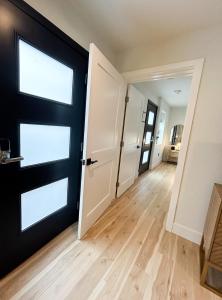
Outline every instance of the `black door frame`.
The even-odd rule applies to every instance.
[[[40,164],[36,167],[33,167],[32,175],[30,178],[29,167],[25,167],[20,173],[18,164],[1,166],[0,183],[1,181],[1,198],[0,209],[5,212],[11,212],[13,216],[20,210],[20,201],[18,197],[19,193],[34,189],[46,184],[43,174],[50,177],[48,184],[70,175],[78,174],[78,178],[75,185],[69,185],[69,194],[68,203],[72,200],[72,204],[70,212],[65,214],[63,210],[56,211],[55,216],[50,218],[49,226],[45,218],[39,224],[35,225],[34,234],[28,229],[21,233],[21,222],[20,217],[16,217],[13,222],[5,215],[0,221],[0,227],[2,228],[0,248],[0,278],[28,257],[52,238],[68,226],[72,222],[77,221],[78,217],[78,198],[80,193],[81,167],[81,163],[82,147],[84,130],[86,89],[86,84],[85,80],[88,69],[88,52],[79,45],[63,32],[23,1],[13,0],[0,0],[0,5],[8,7],[12,10],[12,18],[17,14],[18,10],[33,20],[58,40],[58,46],[62,42],[68,53],[76,53],[78,60],[78,69],[81,63],[81,73],[76,81],[81,82],[81,89],[75,95],[75,100],[79,96],[81,100],[79,104],[81,112],[76,118],[79,123],[80,130],[76,136],[77,145],[71,144],[71,148],[75,147],[75,153],[71,156],[78,164],[69,166],[65,160],[61,160],[48,163]],[[19,106],[17,100],[13,100],[16,106],[4,110],[8,113],[4,114],[2,119],[7,120],[7,116],[9,115],[12,120],[17,112],[19,112],[19,122],[24,123],[39,124],[61,126],[71,126],[66,117],[71,117],[72,110],[68,105],[53,101],[35,100],[35,103],[27,101],[28,96],[17,91],[17,96],[19,100],[27,106],[24,112]],[[13,85],[12,92],[7,93],[7,89],[10,89],[9,81],[6,80],[7,84],[3,87],[1,96],[3,105],[6,101],[13,93],[15,89],[18,91],[14,78],[18,78],[18,68],[15,67],[15,73],[10,79],[9,70],[7,75]],[[0,129],[0,137],[12,136],[13,131],[18,135],[19,129],[16,121],[11,125],[13,129],[8,129],[9,120],[4,127]],[[37,49],[38,45],[16,32],[16,28],[14,31],[14,41],[11,36],[7,39],[7,43],[14,43],[16,49],[12,51],[18,54],[18,49],[16,48],[18,37],[29,43]],[[13,244],[9,233],[12,231],[17,237],[21,236],[23,248],[18,246],[16,257],[10,260],[10,256],[15,250],[17,245]],[[17,156],[19,151],[18,141],[12,141],[12,156]],[[64,215],[68,218],[65,222],[57,227],[57,224]],[[41,232],[49,232],[41,242]],[[27,238],[29,242],[31,252],[26,249]],[[13,65],[17,61],[18,57],[13,57]],[[72,192],[75,192],[75,200],[70,196]],[[55,115],[52,114],[52,101],[53,103]],[[7,50],[2,49],[3,58]],[[14,196],[16,200],[12,204],[11,200]],[[50,53],[53,48],[54,44],[50,46]],[[56,227],[52,230],[48,231],[52,226]],[[59,56],[55,50],[56,55],[55,60]],[[67,60],[74,62],[74,58]],[[14,225],[15,230],[11,231]],[[40,113],[44,110],[44,115]],[[74,174],[72,170],[75,169]]]
[[[150,165],[150,161],[153,149],[153,143],[155,142],[154,137],[156,125],[157,116],[158,110],[158,106],[150,100],[148,98],[148,101],[146,115],[144,127],[143,138],[142,143],[140,160],[139,167],[139,175],[140,175],[146,171],[149,170]],[[145,143],[145,137],[146,133],[148,130],[152,132],[150,145],[147,145]],[[148,125],[148,123],[149,111],[153,111],[154,113],[154,121],[152,126]],[[149,154],[147,163],[143,164],[142,163],[143,157],[143,153],[148,150],[149,152]],[[149,110],[149,106],[153,107],[153,110]]]

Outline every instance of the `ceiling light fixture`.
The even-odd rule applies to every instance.
[[[178,95],[183,91],[179,89],[178,90],[174,90],[174,94],[175,93]]]

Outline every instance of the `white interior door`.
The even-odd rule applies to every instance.
[[[145,98],[136,88],[129,84],[128,91],[128,102],[126,108],[125,122],[124,129],[123,137],[124,145],[122,148],[120,167],[119,176],[119,184],[117,192],[118,197],[121,195],[134,183],[135,179],[138,175],[139,162],[141,150],[142,141],[144,125],[144,120],[145,114],[143,114],[144,108]]]
[[[126,90],[126,84],[123,78],[98,49],[94,44],[90,44],[90,48],[87,93],[86,114],[84,144],[83,157],[86,162],[89,158],[88,165],[83,165],[82,170],[82,176],[79,219],[78,237],[81,238],[110,204],[115,197],[120,147],[121,133],[123,118]]]

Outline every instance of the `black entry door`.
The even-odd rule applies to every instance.
[[[87,52],[75,43],[59,30],[22,1],[12,1],[0,0],[0,86],[1,111],[0,120],[0,191],[1,195],[0,208],[0,276],[4,275],[32,254],[65,228],[77,220],[78,216],[78,205],[80,190],[81,164],[81,145],[83,138],[85,99],[85,76],[87,72],[88,58]],[[22,161],[20,156],[25,157]]]
[[[144,132],[143,141],[142,145],[140,162],[139,169],[139,174],[141,174],[149,169],[150,160],[154,141],[154,136],[156,120],[158,107],[152,102],[148,100],[147,110],[144,128]]]

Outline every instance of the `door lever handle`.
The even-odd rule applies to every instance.
[[[20,157],[9,158],[5,157],[1,157],[0,160],[0,164],[6,164],[15,163],[20,161],[24,159],[22,156],[18,156]]]
[[[83,165],[89,166],[98,162],[98,160],[93,160],[90,158],[89,158],[85,160],[83,158],[82,162],[82,166]]]
[[[87,158],[86,165],[88,166],[94,164],[98,162],[98,160],[92,160],[90,157],[88,160]]]
[[[0,164],[6,164],[15,163],[20,161],[24,159],[22,156],[11,158],[11,149],[10,140],[6,138],[0,138]]]

